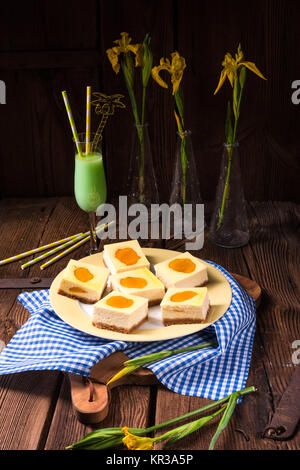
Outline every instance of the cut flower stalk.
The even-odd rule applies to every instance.
[[[218,219],[217,230],[221,228],[223,222],[225,209],[229,190],[229,186],[232,161],[233,148],[236,143],[238,122],[240,115],[241,102],[246,80],[246,73],[247,69],[251,71],[264,80],[266,79],[253,62],[245,61],[243,52],[242,51],[240,43],[234,59],[231,54],[227,53],[222,64],[223,68],[220,77],[219,82],[214,94],[218,93],[227,77],[233,90],[232,103],[228,102],[225,127],[226,144],[227,146],[229,161],[227,170],[227,174],[223,194],[221,206],[218,211]],[[234,115],[234,120],[232,124],[232,110]]]
[[[111,383],[132,372],[140,367],[166,358],[175,355],[196,350],[212,347],[218,346],[218,341],[213,341],[211,342],[206,342],[201,344],[172,350],[167,350],[156,353],[151,354],[128,360],[124,362],[125,367],[109,380],[106,385],[108,386]]]
[[[166,440],[165,446],[173,444],[183,438],[199,429],[219,414],[224,413],[210,446],[211,451],[212,450],[220,434],[226,427],[234,411],[238,398],[257,391],[254,386],[250,386],[221,399],[210,403],[198,409],[179,416],[159,424],[146,428],[130,428],[126,427],[118,428],[106,428],[94,431],[88,434],[81,440],[67,447],[68,450],[99,450],[118,447],[124,444],[131,450],[152,450],[155,442]],[[146,437],[146,435],[163,428],[201,413],[222,406],[223,406],[210,415],[177,427],[155,438]]]
[[[122,32],[120,39],[113,41],[116,45],[106,51],[109,60],[115,73],[118,74],[121,68],[123,74],[131,104],[137,133],[140,145],[139,180],[139,202],[144,203],[145,193],[145,137],[144,132],[146,100],[146,92],[151,74],[153,59],[152,53],[150,49],[150,44],[151,38],[147,33],[142,44],[132,44],[132,40],[126,32]],[[138,102],[135,91],[135,68],[140,67],[141,73],[142,93],[141,106],[138,106]]]

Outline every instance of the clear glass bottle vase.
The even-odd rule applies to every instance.
[[[198,204],[202,203],[200,189],[200,185],[198,177],[194,154],[192,142],[192,132],[188,130],[183,132],[177,132],[176,153],[175,165],[170,200],[171,205],[176,203],[181,205],[188,204]]]
[[[159,199],[158,188],[156,179],[148,130],[148,124],[142,125],[134,125],[132,139],[132,143],[128,176],[127,189],[128,205],[137,203],[144,204],[149,210],[152,203],[153,204],[159,204]]]
[[[178,212],[176,216],[176,223],[174,219],[174,232],[173,230],[174,239],[179,238],[183,238],[186,240],[194,240],[197,244],[197,249],[203,248],[205,223],[204,214],[204,208],[201,196],[200,186],[195,159],[192,142],[192,132],[188,130],[181,132],[177,132],[176,152],[175,157],[175,163],[170,200],[170,206],[176,205],[181,207],[181,222],[179,216]],[[182,237],[180,229],[183,228],[183,237]]]
[[[209,239],[216,245],[228,248],[234,248],[243,246],[247,244],[249,240],[249,228],[246,205],[241,177],[239,159],[239,143],[233,145],[224,144],[219,181],[218,182],[215,201],[210,226]]]

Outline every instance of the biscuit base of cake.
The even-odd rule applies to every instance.
[[[210,302],[208,294],[208,289],[205,287],[195,287],[187,289],[181,288],[169,288],[161,304],[162,318],[162,322],[165,326],[187,324],[194,324],[203,323],[206,321],[210,307]]]
[[[140,327],[148,318],[148,316],[143,319],[137,324],[129,328],[128,329],[107,324],[98,322],[92,322],[93,326],[100,329],[104,329],[116,332],[127,334],[131,333],[134,330]]]
[[[191,324],[202,324],[206,322],[207,318],[208,315],[210,311],[210,306],[207,311],[206,318],[198,320],[197,320],[194,318],[190,318],[178,319],[180,318],[174,319],[163,319],[162,322],[165,327],[168,326],[176,325]]]
[[[140,326],[148,317],[148,302],[146,299],[128,294],[124,295],[115,291],[113,291],[103,298],[94,305],[93,311],[92,322],[95,327],[123,333],[129,333]]]
[[[88,304],[94,304],[99,300],[98,298],[94,299],[91,299],[87,297],[82,296],[80,297],[77,295],[73,295],[66,291],[65,291],[61,288],[60,288],[57,293],[64,296],[74,300],[77,300],[83,303]]]
[[[68,263],[63,273],[58,286],[57,293],[71,299],[80,301],[87,304],[94,304],[99,300],[106,286],[109,274],[109,270],[105,268],[92,265],[84,261],[71,259]]]

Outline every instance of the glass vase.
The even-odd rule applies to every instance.
[[[127,192],[128,200],[128,205],[135,204],[143,204],[150,212],[151,204],[158,204],[159,202],[158,188],[154,168],[151,147],[149,138],[148,125],[134,125],[132,139],[132,143],[128,176]]]
[[[171,205],[176,203],[181,205],[188,204],[197,204],[202,203],[200,189],[200,185],[198,177],[192,142],[192,132],[188,130],[183,132],[177,132],[177,136],[175,160],[175,164],[170,201]]]
[[[249,227],[245,200],[240,170],[239,157],[239,143],[232,145],[224,144],[219,181],[217,188],[215,202],[211,220],[209,237],[212,242],[217,245],[228,248],[234,248],[243,246],[247,244],[249,240]]]
[[[181,207],[182,218],[179,222],[179,216],[176,216],[177,222],[174,221],[174,239],[179,238],[180,234],[179,228],[183,227],[183,239],[196,241],[197,243],[193,249],[202,249],[204,241],[204,229],[205,225],[204,214],[204,208],[201,196],[200,187],[195,159],[192,142],[192,133],[189,129],[183,132],[177,132],[175,163],[170,200],[170,206],[177,205]]]

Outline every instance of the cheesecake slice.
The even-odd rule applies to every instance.
[[[191,255],[188,251],[173,258],[157,264],[154,267],[157,278],[160,279],[166,288],[175,287],[196,287],[204,285],[208,282],[207,267],[202,261]]]
[[[132,270],[139,268],[150,268],[150,264],[143,252],[137,240],[128,240],[130,241],[121,242],[110,244],[104,245],[103,256],[103,260],[105,265],[109,270],[111,274],[115,274],[121,272]]]
[[[156,305],[160,303],[165,294],[165,289],[163,284],[148,268],[140,268],[133,270],[115,274],[110,277],[110,283],[113,290],[118,291],[124,294],[129,294],[142,297],[148,300],[148,306]]]
[[[58,287],[58,293],[73,299],[76,299],[84,303],[92,304],[98,301],[101,297],[106,286],[109,275],[109,270],[104,267],[98,267],[82,261],[70,260],[66,268]]]
[[[142,297],[124,294],[114,291],[104,297],[94,305],[92,321],[93,325],[97,327],[127,334],[130,333],[141,325],[148,317],[148,301]]]
[[[207,287],[199,287],[197,288],[169,288],[164,298],[161,303],[162,323],[166,326],[181,324],[185,324],[202,323],[206,320],[210,305]]]

